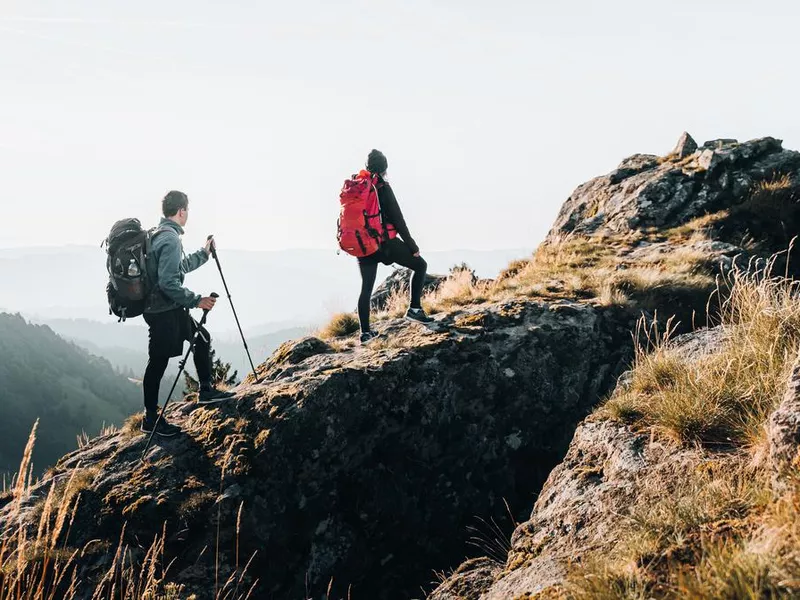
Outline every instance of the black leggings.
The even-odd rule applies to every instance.
[[[370,256],[358,259],[362,281],[362,285],[358,303],[358,314],[362,332],[370,331],[370,315],[371,297],[376,279],[378,266],[381,262],[388,265],[396,263],[413,271],[410,289],[410,308],[421,308],[421,298],[426,277],[427,263],[422,257],[413,255],[407,244],[397,237],[385,243],[378,252]]]

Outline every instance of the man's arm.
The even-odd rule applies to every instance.
[[[379,189],[380,194],[381,208],[383,212],[385,220],[395,226],[398,233],[403,240],[409,247],[414,255],[419,252],[419,248],[410,233],[401,210],[391,187],[385,182],[383,186]]]
[[[180,306],[190,308],[196,307],[201,300],[201,296],[192,292],[181,284],[180,270],[181,266],[181,245],[177,235],[168,233],[161,236],[159,240],[161,242],[158,254],[158,287],[168,298]]]
[[[182,260],[181,265],[185,274],[195,270],[207,262],[209,258],[209,253],[203,248],[187,256]]]

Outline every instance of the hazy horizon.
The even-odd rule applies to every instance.
[[[666,154],[685,129],[697,139],[782,137],[790,148],[800,147],[800,123],[794,118],[792,64],[797,49],[793,30],[800,8],[787,2],[675,2],[655,6],[627,0],[598,4],[587,0],[545,5],[504,0],[489,5],[470,0],[413,0],[400,4],[367,4],[358,0],[220,4],[204,0],[109,5],[98,0],[76,0],[68,5],[50,0],[9,0],[0,7],[0,162],[0,248],[98,244],[116,219],[135,215],[148,225],[158,220],[160,199],[169,188],[185,190],[192,201],[185,245],[194,249],[212,232],[223,250],[334,249],[339,189],[344,178],[361,167],[370,148],[381,148],[389,157],[389,174],[411,229],[423,252],[452,248],[485,249],[535,247],[576,185],[613,169],[624,157],[639,152]]]
[[[257,251],[220,249],[219,256],[242,325],[247,332],[269,323],[288,323],[292,325],[316,325],[328,319],[334,312],[354,310],[360,287],[357,263],[352,257],[327,249]],[[58,318],[79,318],[116,324],[116,318],[108,314],[105,287],[108,278],[105,268],[105,253],[98,244],[51,247],[0,249],[0,282],[4,282],[0,299],[0,311],[18,312],[43,320]],[[512,260],[530,255],[532,248],[476,251],[470,250],[437,251],[426,253],[431,273],[445,273],[453,266],[465,261],[482,277],[494,277]],[[187,276],[185,286],[198,293],[225,292],[216,267],[213,262]],[[236,325],[226,298],[213,311],[213,328],[216,336],[236,332]],[[378,282],[391,272],[391,268],[380,265]],[[144,323],[139,318],[132,322]]]

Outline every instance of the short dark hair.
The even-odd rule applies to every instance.
[[[177,214],[179,210],[188,208],[188,198],[186,194],[179,191],[173,190],[166,194],[162,201],[162,211],[164,216],[168,218]]]
[[[386,172],[388,168],[388,161],[384,154],[378,150],[374,149],[369,153],[366,165],[368,171],[374,174],[382,174]]]

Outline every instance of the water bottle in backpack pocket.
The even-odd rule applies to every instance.
[[[141,315],[152,286],[147,273],[147,261],[153,230],[144,230],[139,220],[134,218],[119,220],[113,226],[109,235],[104,242],[107,253],[106,263],[109,279],[106,289],[110,314],[116,315],[120,321]]]

